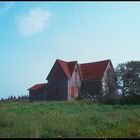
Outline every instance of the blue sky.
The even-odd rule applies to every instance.
[[[84,63],[97,61],[107,59],[111,59],[115,68],[117,64],[133,60],[140,60],[140,2],[0,2],[0,98],[6,98],[12,94],[16,96],[28,94],[28,88],[37,83],[42,83],[46,82],[46,78],[56,59],[61,59],[67,61],[77,60],[80,63]]]

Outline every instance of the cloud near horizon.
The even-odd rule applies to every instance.
[[[27,13],[18,18],[18,27],[21,34],[23,36],[27,37],[32,36],[38,33],[45,31],[48,26],[48,21],[50,16],[50,12],[47,11],[41,8],[35,8],[37,9],[32,9]]]

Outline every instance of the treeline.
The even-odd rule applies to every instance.
[[[1,99],[0,101],[2,102],[11,101],[9,102],[20,101],[24,101],[29,99],[29,96],[27,95],[22,95],[17,97],[15,96],[10,95],[12,96],[10,96],[7,98],[6,99],[2,98]]]

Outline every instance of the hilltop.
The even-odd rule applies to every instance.
[[[81,101],[69,101],[71,102],[63,101],[36,102],[30,103],[28,101],[20,102],[0,102],[0,137],[9,138],[48,138],[67,137],[65,138],[72,137],[92,137],[96,138],[107,137],[118,138],[122,137],[129,138],[136,138],[140,137],[140,105],[109,105],[97,104],[89,103]]]

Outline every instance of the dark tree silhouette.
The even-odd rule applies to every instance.
[[[129,101],[132,102],[139,101],[140,103],[140,61],[131,61],[129,62],[120,64],[116,67],[117,81],[117,88],[120,92],[121,96],[121,99],[126,99],[129,103]]]

